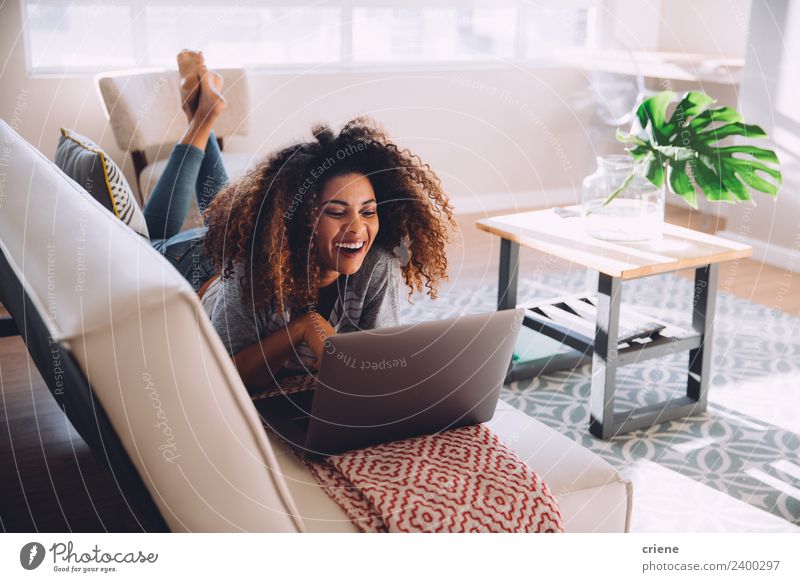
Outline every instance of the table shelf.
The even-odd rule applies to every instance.
[[[592,295],[576,294],[522,306],[525,310],[525,326],[588,356],[592,355],[595,338],[596,297]],[[635,339],[619,343],[617,349],[617,365],[627,365],[699,348],[701,343],[701,335],[656,320],[638,312],[628,309],[620,317],[622,324],[632,327],[643,322],[653,322],[665,327],[648,338]],[[576,305],[575,301],[594,306],[595,310],[587,309],[580,315],[573,309],[568,311],[563,308]],[[553,315],[553,309],[565,311],[562,320]]]

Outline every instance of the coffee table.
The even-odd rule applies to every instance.
[[[477,228],[501,237],[497,309],[517,308],[517,289],[520,245],[596,270],[599,274],[597,295],[567,296],[529,306],[520,305],[526,309],[525,326],[574,348],[580,355],[592,353],[592,376],[590,406],[590,433],[602,439],[706,411],[711,362],[711,345],[719,263],[749,257],[752,253],[750,246],[665,223],[662,238],[644,243],[622,244],[596,240],[586,232],[577,206],[492,217],[476,221]],[[695,269],[695,281],[692,311],[692,330],[683,330],[638,313],[621,313],[621,289],[623,281],[682,270]],[[616,373],[619,367],[684,351],[689,351],[686,394],[682,397],[615,414]],[[620,344],[620,320],[627,331],[639,327],[643,336]],[[651,323],[665,325],[657,333]]]

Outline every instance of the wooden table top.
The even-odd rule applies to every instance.
[[[582,218],[576,217],[562,218],[551,209],[512,214],[483,219],[476,222],[477,228],[527,247],[564,259],[621,279],[629,279],[748,257],[752,254],[752,247],[716,236],[665,223],[662,239],[638,243],[615,243],[596,239],[586,232]],[[571,210],[579,210],[578,206],[566,207]]]

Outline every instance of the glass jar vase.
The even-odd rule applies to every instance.
[[[655,186],[645,177],[629,155],[612,155],[597,157],[597,170],[583,180],[581,211],[588,233],[598,239],[617,242],[640,242],[660,238],[663,230],[665,188]],[[633,176],[626,187],[609,201],[612,194],[622,186],[633,172]]]

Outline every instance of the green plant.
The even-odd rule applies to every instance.
[[[667,180],[669,190],[681,197],[693,208],[697,208],[697,191],[701,190],[708,200],[734,202],[751,200],[749,188],[776,196],[783,179],[777,167],[779,160],[774,151],[747,145],[719,146],[717,142],[728,137],[764,138],[767,134],[758,125],[745,125],[738,111],[728,107],[709,108],[716,101],[703,92],[687,92],[667,120],[667,110],[676,98],[672,91],[664,91],[642,102],[638,108],[633,126],[629,133],[617,131],[617,139],[630,146],[628,151],[636,162],[636,171],[641,171],[651,183],[661,188]],[[607,204],[628,186],[635,174],[631,174],[605,202]]]

